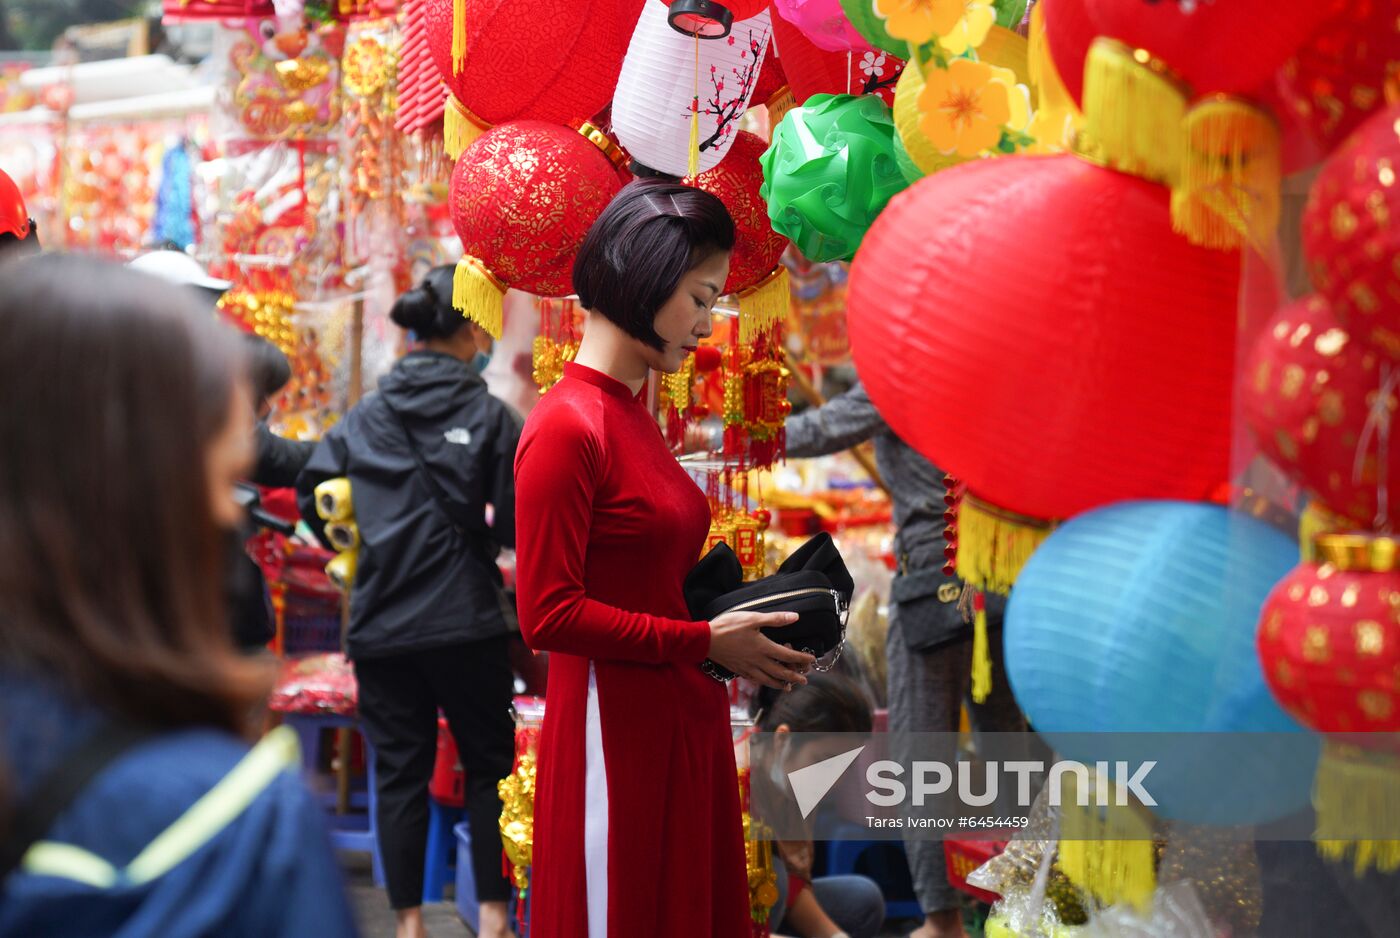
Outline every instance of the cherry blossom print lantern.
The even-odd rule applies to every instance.
[[[654,0],[647,3],[630,42],[613,99],[612,128],[619,142],[633,158],[633,171],[641,175],[661,174],[678,178],[697,175],[714,167],[726,156],[738,133],[740,120],[748,109],[771,36],[769,13],[765,10],[752,18],[736,23],[724,39],[700,42],[669,27],[666,7]]]

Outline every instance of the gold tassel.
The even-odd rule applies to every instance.
[[[1400,868],[1400,840],[1377,840],[1357,839],[1361,832],[1377,829],[1394,830],[1400,815],[1400,758],[1390,753],[1362,750],[1356,747],[1326,740],[1315,780],[1313,800],[1317,815],[1316,839],[1318,852],[1332,861],[1351,859],[1356,875],[1361,876],[1373,867],[1386,874]]]
[[[789,276],[786,267],[780,264],[772,273],[757,284],[740,293],[738,297],[740,311],[739,328],[740,342],[746,344],[755,341],[759,335],[779,323],[785,322],[789,313],[790,290]]]
[[[1104,806],[1096,805],[1098,786],[1110,785],[1109,801],[1114,794],[1111,780],[1102,776],[1091,782],[1088,804],[1081,806],[1077,799],[1077,779],[1073,773],[1066,773],[1062,800],[1057,864],[1071,881],[1107,905],[1130,904],[1142,913],[1150,910],[1156,888],[1155,851],[1151,823],[1130,806],[1111,804]],[[1089,765],[1091,777],[1096,774],[1094,767]]]
[[[1318,501],[1314,500],[1308,504],[1301,514],[1299,520],[1299,536],[1301,560],[1307,563],[1316,563],[1318,559],[1315,540],[1318,535],[1344,531],[1351,527],[1344,519],[1333,513]]]
[[[974,598],[974,625],[971,676],[971,695],[975,703],[984,703],[992,690],[992,666],[990,652],[987,618],[984,595],[979,591]]]
[[[1135,50],[1116,40],[1100,37],[1093,42],[1085,66],[1084,100],[1085,126],[1075,141],[1075,154],[1106,167],[1164,184],[1174,184],[1180,169],[1184,142],[1182,128],[1189,92],[1162,62],[1141,49]]]
[[[687,177],[693,179],[699,174],[699,135],[700,131],[699,122],[699,31],[695,35],[695,68],[694,91],[690,132]]]
[[[453,0],[452,65],[454,75],[459,75],[464,68],[467,51],[466,22],[466,0]]]
[[[343,593],[348,593],[352,590],[357,568],[358,550],[349,550],[337,554],[325,567],[327,575],[335,587]]]
[[[1260,249],[1277,227],[1280,209],[1281,164],[1279,131],[1271,116],[1239,99],[1218,95],[1193,106],[1185,117],[1186,152],[1171,203],[1173,228],[1194,244],[1214,249],[1234,250],[1246,243]]]
[[[453,306],[498,340],[502,335],[504,314],[503,310],[504,298],[507,287],[479,259],[465,254],[457,263],[454,273],[453,290]]]
[[[956,573],[968,584],[978,589],[1003,594],[1009,592],[1026,561],[1052,531],[1056,523],[1018,514],[999,508],[967,494],[959,504],[956,561]]]
[[[443,135],[445,152],[453,160],[455,160],[490,127],[469,110],[454,96],[450,96],[444,111]]]

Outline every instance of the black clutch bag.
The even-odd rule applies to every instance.
[[[834,665],[845,639],[845,619],[855,585],[831,536],[824,533],[810,539],[781,565],[775,574],[748,584],[743,583],[741,563],[730,547],[722,542],[709,552],[686,577],[684,592],[689,611],[698,620],[711,621],[726,613],[742,611],[760,613],[796,612],[800,619],[791,625],[762,629],[765,636],[776,643],[809,653],[818,659],[818,670],[828,670]],[[735,676],[732,672],[708,659],[703,666],[707,675],[726,682]]]

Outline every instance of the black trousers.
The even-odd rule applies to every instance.
[[[473,866],[478,901],[508,900],[511,888],[502,871],[498,782],[511,773],[514,755],[514,727],[510,712],[513,684],[506,636],[399,655],[355,660],[360,721],[375,750],[378,837],[391,905],[395,910],[421,905],[429,812],[428,787],[435,761],[438,708],[446,715],[465,773],[465,807],[471,833]]]

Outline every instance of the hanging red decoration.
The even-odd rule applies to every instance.
[[[1333,0],[1332,4],[1319,2],[1317,7],[1329,10],[1330,15],[1281,71],[1283,94],[1326,152],[1338,145],[1376,109],[1385,105],[1387,83],[1400,92],[1400,16],[1396,15],[1394,0]]]
[[[815,94],[877,94],[893,107],[895,86],[905,66],[905,61],[879,49],[860,52],[828,52],[817,47],[797,27],[780,16],[772,16],[772,26],[777,53],[796,103],[801,104]]]
[[[1389,493],[1400,493],[1400,433],[1390,433],[1389,424],[1396,408],[1400,369],[1387,363],[1375,350],[1355,340],[1336,318],[1324,297],[1312,295],[1280,311],[1254,347],[1245,372],[1244,405],[1245,417],[1262,451],[1332,511],[1356,523],[1390,526],[1400,519],[1400,505]]]
[[[539,121],[515,121],[495,127],[476,141],[458,161],[451,180],[450,206],[454,226],[462,242],[463,256],[457,267],[453,304],[493,334],[501,335],[504,290],[514,287],[540,296],[566,296],[572,292],[571,277],[573,259],[587,231],[622,185],[621,153],[613,147],[605,152],[606,138],[589,124],[579,131]]]
[[[1400,103],[1374,114],[1330,157],[1313,185],[1303,221],[1303,243],[1314,285],[1329,301],[1331,309],[1341,325],[1394,360],[1400,360],[1400,261],[1400,152]]]
[[[669,8],[668,21],[673,29],[688,35],[694,35],[704,39],[721,39],[728,36],[734,23],[752,18],[768,6],[768,0],[659,0]]]
[[[1235,0],[1187,3],[1152,0],[1042,0],[1050,49],[1065,84],[1077,103],[1082,101],[1085,56],[1095,36],[1109,36],[1159,57],[1198,92],[1248,93],[1264,82],[1293,55],[1327,16],[1330,4],[1321,0]]]
[[[1400,689],[1395,680],[1400,667],[1400,544],[1390,537],[1338,534],[1319,537],[1319,563],[1302,564],[1276,585],[1264,605],[1258,637],[1258,648],[1266,679],[1280,704],[1304,725],[1323,733],[1400,733]]]
[[[789,240],[773,230],[766,204],[759,191],[764,181],[759,158],[767,147],[762,138],[741,130],[723,162],[692,180],[694,185],[719,197],[727,207],[736,224],[736,243],[731,255],[730,270],[723,293],[739,295],[741,312],[741,335],[746,340],[751,339],[756,332],[786,318],[789,292],[788,278],[780,260]]]
[[[592,118],[609,103],[633,27],[641,11],[643,0],[426,0],[425,18],[431,57],[454,95],[446,114],[445,134],[449,153],[455,157],[486,128],[510,120],[542,120],[560,124]]]
[[[1067,155],[976,161],[929,176],[894,198],[869,231],[853,263],[847,317],[856,364],[875,403],[897,434],[989,503],[1035,518],[1064,518],[1116,500],[1139,498],[1204,500],[1228,477],[1230,420],[1220,401],[1230,399],[1239,254],[1195,247],[1171,230],[1168,191],[1159,186]]]

